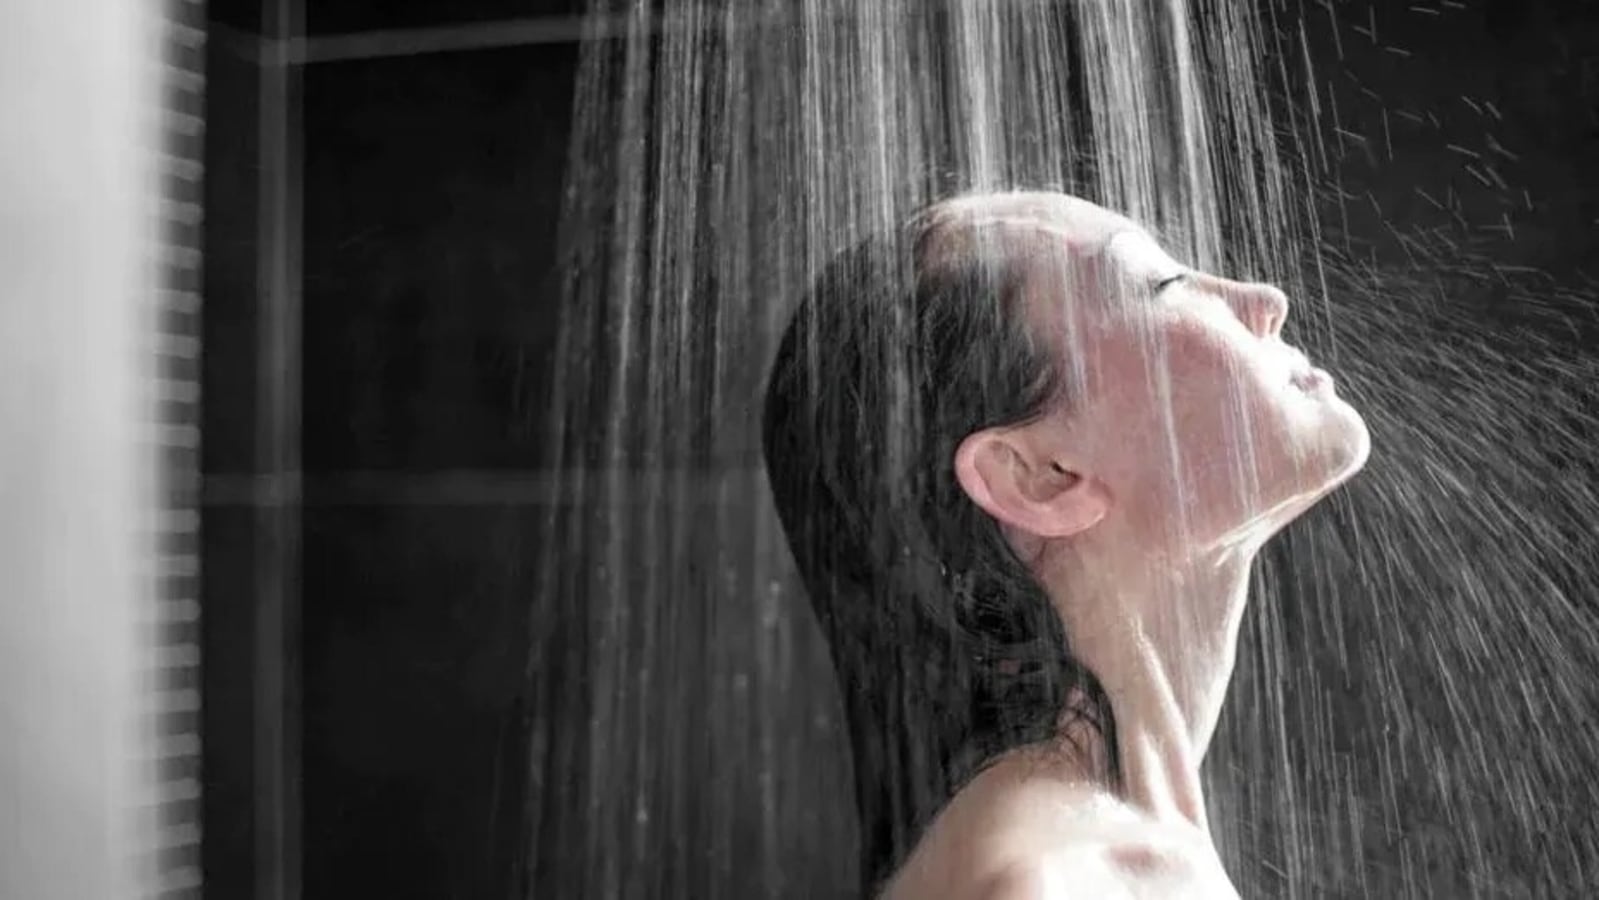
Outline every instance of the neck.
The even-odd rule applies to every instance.
[[[1234,666],[1237,634],[1245,604],[1254,550],[1232,546],[1177,565],[1094,568],[1086,559],[1066,560],[1041,572],[1063,618],[1072,652],[1097,676],[1110,701],[1115,718],[1126,801],[1158,821],[1189,823],[1209,835],[1199,769],[1216,725]],[[1117,571],[1115,577],[1091,575],[1097,571]]]

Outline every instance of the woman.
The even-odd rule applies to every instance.
[[[854,752],[865,892],[893,897],[1236,897],[1210,842],[1198,771],[1227,691],[1252,561],[1271,536],[1364,464],[1370,440],[1360,416],[1334,393],[1331,380],[1279,337],[1288,306],[1282,291],[1185,270],[1133,221],[1059,193],[957,197],[926,210],[898,233],[869,240],[834,261],[791,321],[769,381],[764,420],[765,457],[777,507],[827,639],[845,698]]]

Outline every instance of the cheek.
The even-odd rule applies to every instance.
[[[1238,374],[1227,364],[1225,346],[1194,328],[1170,328],[1139,333],[1129,330],[1100,345],[1092,357],[1097,393],[1106,399],[1110,417],[1116,421],[1122,448],[1128,440],[1164,447],[1174,438],[1181,444],[1194,439],[1215,439],[1228,405],[1236,402],[1237,392],[1232,388]]]
[[[1166,337],[1164,350],[1156,360],[1157,371],[1164,369],[1173,413],[1172,419],[1180,439],[1220,440],[1245,437],[1235,433],[1259,414],[1267,404],[1257,364],[1224,336],[1198,328],[1173,329]]]
[[[1164,359],[1169,381],[1170,410],[1167,427],[1180,455],[1181,476],[1202,502],[1215,505],[1236,494],[1243,500],[1262,488],[1261,480],[1275,481],[1281,468],[1288,465],[1294,427],[1290,398],[1273,380],[1277,377],[1264,356],[1236,343],[1225,334],[1190,330],[1171,333]]]
[[[1183,480],[1230,480],[1238,467],[1253,468],[1281,442],[1287,423],[1282,393],[1274,389],[1263,357],[1227,334],[1201,322],[1178,321],[1145,332],[1155,337],[1141,338],[1125,334],[1098,357],[1098,374],[1108,389],[1108,419],[1114,423],[1115,455],[1136,456],[1146,478],[1178,466]],[[1180,457],[1170,456],[1174,447]]]

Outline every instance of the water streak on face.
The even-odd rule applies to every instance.
[[[1075,467],[1105,483],[1125,518],[1148,546],[1202,550],[1225,544],[1258,544],[1359,469],[1370,451],[1370,438],[1361,416],[1337,394],[1331,375],[1314,368],[1301,351],[1282,340],[1281,329],[1290,305],[1281,291],[1269,285],[1240,282],[1191,270],[1172,259],[1146,231],[1120,216],[1086,202],[1062,197],[1048,207],[1049,218],[1032,223],[1030,312],[1056,342],[1078,395],[1064,399],[1050,417],[1063,453]]]

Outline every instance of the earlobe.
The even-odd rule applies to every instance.
[[[973,502],[1003,524],[1038,537],[1057,538],[1079,533],[1099,522],[1109,510],[1110,496],[1101,483],[1074,471],[1057,460],[1030,459],[1025,444],[993,429],[971,435],[957,449],[954,462],[956,478]]]

